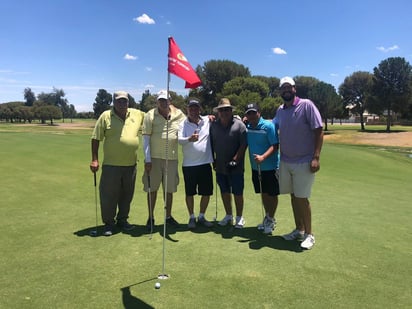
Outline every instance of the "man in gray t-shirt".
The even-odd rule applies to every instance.
[[[235,228],[243,228],[245,221],[243,217],[243,200],[244,178],[244,157],[247,146],[247,134],[246,127],[240,119],[233,117],[233,107],[227,97],[220,100],[219,105],[213,110],[218,113],[218,120],[212,124],[210,134],[214,159],[214,167],[216,171],[216,177],[221,193],[226,215],[218,224],[222,226],[233,223],[231,193],[233,194],[236,208],[236,215]]]

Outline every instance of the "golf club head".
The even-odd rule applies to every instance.
[[[97,236],[97,232],[98,231],[94,230],[90,232],[90,236],[95,237]]]

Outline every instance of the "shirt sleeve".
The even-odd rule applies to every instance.
[[[103,141],[105,136],[106,123],[105,120],[105,114],[101,114],[101,115],[96,122],[91,138],[99,141]]]
[[[153,114],[152,110],[148,112],[144,115],[143,123],[142,132],[143,135],[151,135],[152,133]]]
[[[184,133],[185,131],[185,120],[184,120],[180,122],[178,132],[178,143],[182,145],[184,145],[188,143],[189,141],[189,137],[186,137]]]

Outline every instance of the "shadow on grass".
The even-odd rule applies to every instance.
[[[215,233],[221,234],[223,238],[229,238],[238,237],[243,239],[237,241],[244,243],[249,243],[249,248],[254,250],[258,250],[262,248],[266,247],[278,250],[284,250],[299,253],[304,251],[300,246],[300,242],[294,241],[285,241],[282,237],[278,236],[265,235],[255,227],[246,227],[242,229],[237,229],[232,226],[230,228],[226,227],[219,227],[215,229]]]
[[[122,293],[122,301],[125,309],[140,308],[144,309],[155,308],[135,296],[131,294],[130,287],[151,281],[157,280],[156,276],[155,278],[148,279],[141,282],[136,283],[122,288],[120,289]]]
[[[172,235],[175,235],[179,232],[189,232],[197,234],[212,233],[219,234],[224,239],[231,239],[235,237],[243,238],[238,242],[245,243],[249,243],[249,249],[257,250],[266,247],[278,250],[285,250],[295,252],[302,252],[299,242],[293,241],[286,241],[280,236],[265,235],[255,227],[246,227],[242,229],[236,229],[233,225],[221,227],[216,222],[213,227],[209,228],[202,226],[198,226],[194,229],[189,230],[186,225],[181,224],[176,228],[166,225],[166,239],[172,242],[179,242],[179,240],[172,237]],[[113,235],[121,233],[134,237],[138,237],[145,236],[150,237],[151,234],[145,225],[136,225],[135,228],[129,231],[123,231],[117,227],[113,232]],[[103,236],[104,226],[98,226],[96,230],[96,227],[90,227],[74,232],[74,235],[81,237],[87,236],[92,237],[99,237]],[[155,225],[153,229],[152,236],[159,234],[162,238],[164,234],[164,227],[162,223],[161,225]],[[96,234],[92,233],[96,231]]]
[[[300,242],[296,241],[287,241],[282,238],[283,237],[277,236],[267,236],[266,238],[258,239],[254,239],[244,240],[240,242],[245,242],[249,241],[249,245],[250,249],[258,250],[264,247],[268,247],[273,249],[280,250],[292,251],[293,252],[300,253],[304,251],[300,246]]]
[[[121,229],[116,227],[114,228],[112,236],[120,233],[128,235],[132,237],[137,237],[146,236],[150,237],[150,232],[145,225],[136,225],[133,229],[129,231],[125,231]],[[73,234],[79,237],[83,237],[87,236],[92,237],[109,237],[103,235],[104,229],[104,225],[96,226],[86,228],[75,232]],[[181,224],[179,227],[175,228],[167,226],[166,233],[166,239],[172,242],[176,242],[180,241],[170,237],[178,232],[185,231]],[[162,238],[164,234],[163,224],[161,225],[154,225],[152,234],[153,235],[158,233]]]
[[[135,237],[146,236],[150,237],[150,235],[154,236],[155,234],[159,234],[162,238],[164,234],[164,225],[162,224],[160,225],[155,225],[154,224],[152,233],[150,233],[150,231],[145,225],[143,226],[135,226],[137,227],[130,231],[123,231],[123,233],[132,236],[130,237]],[[175,235],[177,231],[178,232],[183,231],[182,224],[175,228],[176,227],[171,227],[167,225],[166,226],[166,234],[165,238],[170,241],[173,242],[178,242],[179,240],[172,238],[171,235]]]
[[[105,226],[101,225],[96,227],[95,226],[86,228],[75,232],[73,234],[79,237],[89,236],[90,237],[108,237],[103,235],[104,229],[104,227]],[[144,226],[135,225],[134,229],[130,231],[124,231],[121,229],[116,227],[114,228],[112,236],[120,233],[127,234],[131,235],[135,237],[141,236],[145,234],[147,234],[146,229],[146,227]]]

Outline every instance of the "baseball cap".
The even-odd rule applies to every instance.
[[[114,93],[114,99],[115,101],[121,99],[127,99],[125,100],[129,101],[128,94],[127,92],[123,91],[118,91]]]
[[[166,99],[167,101],[168,97],[167,92],[166,90],[162,90],[158,92],[157,100],[162,99]],[[169,94],[169,98],[170,100],[170,96]]]
[[[195,105],[201,106],[199,105],[201,105],[199,101],[196,99],[190,99],[188,103],[187,104],[188,107]]]
[[[281,78],[280,82],[279,87],[281,87],[285,84],[287,83],[291,85],[291,86],[295,86],[295,80],[294,82],[293,78],[287,76],[282,78]]]
[[[259,110],[259,108],[257,104],[255,103],[250,103],[246,105],[245,109],[245,113],[246,115],[249,111],[253,111],[258,112]]]

